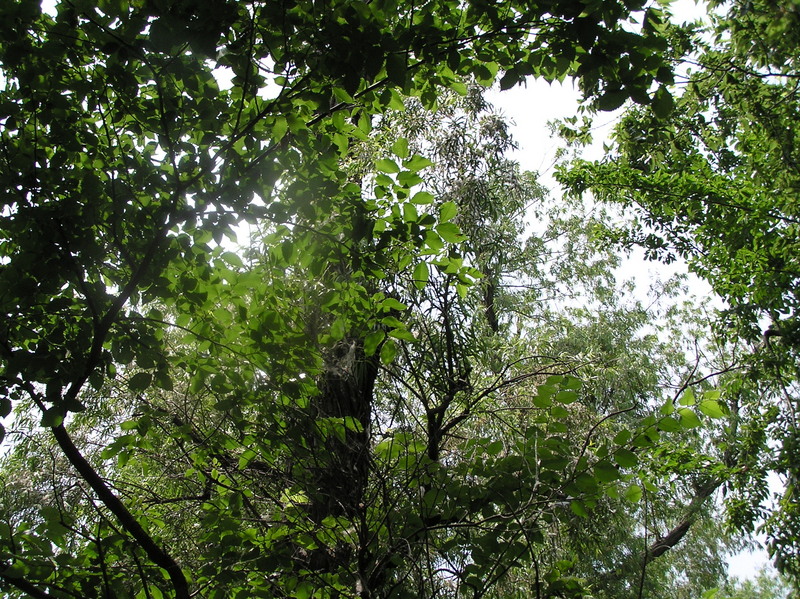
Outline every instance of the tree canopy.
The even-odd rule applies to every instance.
[[[711,2],[711,27],[678,31],[691,49],[680,95],[668,109],[638,108],[627,111],[616,130],[614,152],[598,163],[575,162],[563,170],[561,179],[577,193],[590,189],[596,198],[625,206],[637,216],[623,227],[606,228],[604,237],[627,246],[641,245],[651,257],[668,261],[683,258],[694,272],[703,277],[726,303],[717,324],[718,335],[753,349],[740,366],[763,391],[766,402],[741,402],[737,426],[747,431],[760,451],[749,445],[740,450],[751,455],[746,475],[738,474],[730,484],[729,515],[734,526],[752,531],[760,520],[769,539],[769,549],[781,571],[798,576],[796,521],[797,440],[798,308],[797,216],[798,162],[798,67],[800,63],[797,40],[800,15],[793,3],[734,3],[727,5]],[[766,510],[768,470],[779,474],[786,487],[777,510]]]
[[[0,5],[0,174],[5,192],[0,218],[0,413],[4,436],[0,470],[0,589],[8,597],[296,597],[696,597],[724,581],[724,555],[765,517],[782,570],[795,576],[794,403],[791,102],[779,103],[796,79],[793,46],[763,7],[745,20],[738,5],[718,20],[715,41],[670,24],[664,11],[643,2],[323,1],[63,0],[44,12],[36,0],[16,0]],[[599,200],[631,202],[606,190],[631,189],[649,228],[644,238],[655,255],[673,245],[729,304],[724,326],[710,327],[707,307],[681,303],[679,281],[655,287],[651,304],[630,298],[616,280],[617,241],[635,242],[638,231],[610,230],[608,213],[571,198],[556,198],[506,156],[513,145],[506,122],[484,99],[482,89],[496,82],[505,90],[529,78],[576,79],[592,111],[637,105],[622,122],[613,164],[575,163],[563,179],[577,191],[592,189]],[[781,509],[765,512],[763,480],[771,470],[791,477]],[[684,92],[674,89],[676,67],[690,50],[702,69]],[[773,316],[772,342],[756,351],[746,344],[762,312]],[[715,120],[684,145],[670,145],[711,109]],[[729,492],[727,527],[714,518],[720,489]],[[737,143],[723,165],[707,149],[730,139]],[[769,127],[746,123],[770,97]],[[760,187],[768,182],[783,195],[770,204]],[[666,177],[675,203],[657,194]],[[710,202],[721,189],[736,199]]]

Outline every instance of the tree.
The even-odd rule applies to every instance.
[[[742,581],[735,579],[721,591],[713,591],[708,594],[709,598],[732,599],[780,599],[788,596],[787,593],[789,589],[780,576],[768,568],[762,568],[755,579]]]
[[[730,460],[725,446],[739,435],[716,386],[761,396],[730,368],[729,347],[706,339],[690,359],[646,331],[653,314],[639,306],[619,307],[611,273],[616,257],[587,243],[600,222],[576,206],[552,205],[539,184],[503,156],[512,141],[470,81],[509,87],[529,76],[578,78],[589,102],[611,109],[630,97],[660,110],[669,102],[669,42],[658,10],[649,9],[632,21],[641,4],[394,2],[127,2],[60,2],[51,16],[28,0],[2,7],[2,176],[7,194],[2,215],[2,409],[9,432],[3,466],[0,588],[11,597],[396,597],[501,596],[513,585],[538,598],[649,590],[675,578],[671,550],[691,532],[703,550],[685,558],[694,590],[715,584],[726,539],[711,524],[709,498],[743,459]],[[520,248],[524,210],[532,205],[546,224]],[[661,333],[675,338],[694,312],[676,308]],[[570,295],[587,301],[582,309],[561,309],[547,300]],[[701,418],[731,425],[711,435],[697,431]],[[236,249],[245,222],[253,238]]]
[[[411,220],[408,200],[428,162],[417,154],[380,157],[374,165],[386,175],[370,188],[364,174],[345,167],[377,115],[413,96],[434,108],[441,88],[463,89],[458,79],[469,74],[488,84],[501,69],[503,87],[533,75],[554,79],[577,74],[588,97],[641,95],[655,77],[663,78],[658,11],[650,10],[641,33],[629,32],[628,17],[640,4],[607,3],[588,9],[571,3],[371,3],[120,1],[57,3],[53,14],[42,13],[38,0],[21,0],[3,4],[0,29],[2,77],[2,178],[6,194],[2,214],[2,412],[13,430],[14,452],[7,457],[2,583],[5,592],[37,596],[308,596],[312,593],[400,596],[405,579],[392,574],[404,542],[436,526],[422,510],[418,523],[372,520],[366,465],[375,461],[421,476],[408,462],[416,455],[400,435],[388,450],[370,446],[371,390],[380,367],[391,364],[399,343],[412,335],[404,304],[392,295],[421,248],[467,286],[478,273],[449,254],[461,237],[446,213]],[[265,231],[263,254],[245,262],[222,244],[243,221],[259,223]],[[31,475],[28,461],[45,447],[52,468]],[[374,554],[374,527],[387,532],[392,553]],[[228,70],[233,86],[222,90],[214,69]],[[417,262],[415,282],[421,285],[424,262]]]
[[[798,146],[796,122],[798,115],[797,6],[783,3],[712,3],[712,26],[709,31],[674,28],[670,35],[691,50],[679,99],[653,103],[651,108],[629,108],[616,131],[615,152],[599,163],[576,162],[563,172],[563,181],[578,193],[590,189],[596,198],[634,209],[637,218],[624,227],[606,231],[607,239],[628,246],[641,244],[652,257],[669,261],[685,258],[693,271],[705,279],[726,303],[719,322],[719,334],[735,344],[751,347],[741,363],[750,383],[761,389],[755,396],[745,394],[732,407],[740,437],[735,450],[742,468],[727,482],[729,517],[734,528],[751,532],[761,521],[769,537],[769,547],[781,572],[798,575],[795,491],[797,431],[795,414],[797,403],[797,226]],[[787,487],[775,511],[764,508],[769,495],[766,479],[769,470],[779,474]]]

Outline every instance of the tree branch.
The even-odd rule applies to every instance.
[[[137,542],[154,564],[166,571],[175,590],[175,599],[190,599],[188,583],[180,567],[170,555],[166,553],[144,529],[138,521],[111,490],[93,467],[83,456],[73,442],[63,424],[51,429],[63,453],[84,480],[88,483],[99,499],[114,515],[123,527]]]
[[[643,560],[645,564],[659,557],[679,543],[688,532],[690,528],[695,522],[700,515],[700,511],[704,503],[723,483],[724,479],[720,477],[714,477],[699,489],[688,505],[683,518],[663,537],[659,538],[649,547]]]

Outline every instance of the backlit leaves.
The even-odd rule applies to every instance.
[[[5,486],[13,501],[2,509],[21,524],[2,533],[3,577],[67,596],[166,596],[184,599],[204,590],[226,596],[311,595],[357,588],[350,564],[320,565],[367,538],[357,551],[385,570],[368,576],[389,582],[402,561],[435,517],[457,523],[472,506],[488,520],[529,500],[519,481],[535,466],[522,452],[491,444],[487,492],[472,484],[474,462],[460,460],[464,472],[445,473],[434,445],[396,431],[397,450],[368,438],[399,412],[376,404],[372,386],[379,373],[395,372],[432,329],[418,326],[424,309],[410,301],[442,289],[463,313],[486,269],[472,262],[467,242],[480,229],[462,205],[424,185],[436,165],[411,135],[377,143],[381,115],[404,109],[415,97],[424,108],[442,107],[445,90],[467,96],[465,77],[509,87],[532,75],[556,80],[577,74],[588,97],[616,90],[638,99],[650,86],[665,46],[651,25],[633,34],[629,3],[604,3],[575,14],[574,3],[408,3],[356,2],[291,3],[215,1],[190,7],[186,2],[59,2],[44,14],[39,2],[25,0],[0,6],[0,173],[5,199],[0,221],[2,415],[17,409],[20,431],[3,464],[9,476],[46,453],[49,467],[35,471],[22,499],[13,480]],[[559,437],[581,394],[572,379],[544,381],[538,400],[555,418],[543,441],[550,452],[542,466],[551,478],[569,466],[572,448]],[[420,411],[442,430],[470,411],[471,377],[466,358],[459,363],[461,378],[432,367],[418,381],[436,379],[446,392],[426,395]],[[438,550],[474,556],[461,578],[481,586],[501,541],[512,561],[530,558],[529,547],[502,526]],[[373,456],[390,470],[372,470],[364,480],[392,491],[412,489],[431,513],[424,513],[406,497],[347,502],[342,488],[367,493],[355,475],[374,467]],[[603,483],[615,480],[616,467],[605,454],[579,467]],[[442,489],[442,496],[418,492],[422,488]],[[449,396],[446,410],[433,403]],[[595,483],[582,479],[590,496]]]

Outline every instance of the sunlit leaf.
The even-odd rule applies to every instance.
[[[381,347],[380,352],[380,356],[381,362],[385,365],[391,364],[394,360],[397,353],[397,347],[395,343],[392,339],[387,338],[385,342]]]
[[[416,172],[433,165],[433,163],[428,159],[422,156],[415,154],[410,158],[403,161],[403,167],[408,170],[412,172]]]
[[[405,137],[401,137],[396,140],[392,146],[392,151],[397,157],[402,159],[408,157],[409,153],[408,141]]]
[[[726,416],[726,413],[722,406],[719,402],[712,399],[703,399],[698,404],[698,409],[704,414],[712,418],[722,418]]]
[[[64,412],[62,408],[56,407],[51,407],[42,414],[40,425],[44,427],[56,427],[61,425],[64,419]]]
[[[400,172],[400,168],[397,163],[390,159],[378,159],[375,164],[377,169],[382,172],[391,174]]]
[[[684,407],[677,410],[677,411],[680,416],[680,423],[681,427],[689,429],[694,428],[701,426],[701,422],[694,411],[689,408]]]
[[[458,243],[465,239],[459,227],[453,223],[447,222],[435,226],[436,232],[440,235],[443,240],[449,243]]]
[[[422,205],[429,204],[433,203],[435,198],[430,192],[421,191],[414,194],[411,199],[413,203]]]
[[[441,205],[439,209],[439,222],[443,223],[447,222],[451,220],[456,216],[458,209],[455,202],[449,201]]]
[[[626,490],[624,495],[626,500],[632,503],[636,503],[640,501],[643,495],[643,491],[641,487],[637,485],[630,485]]]

